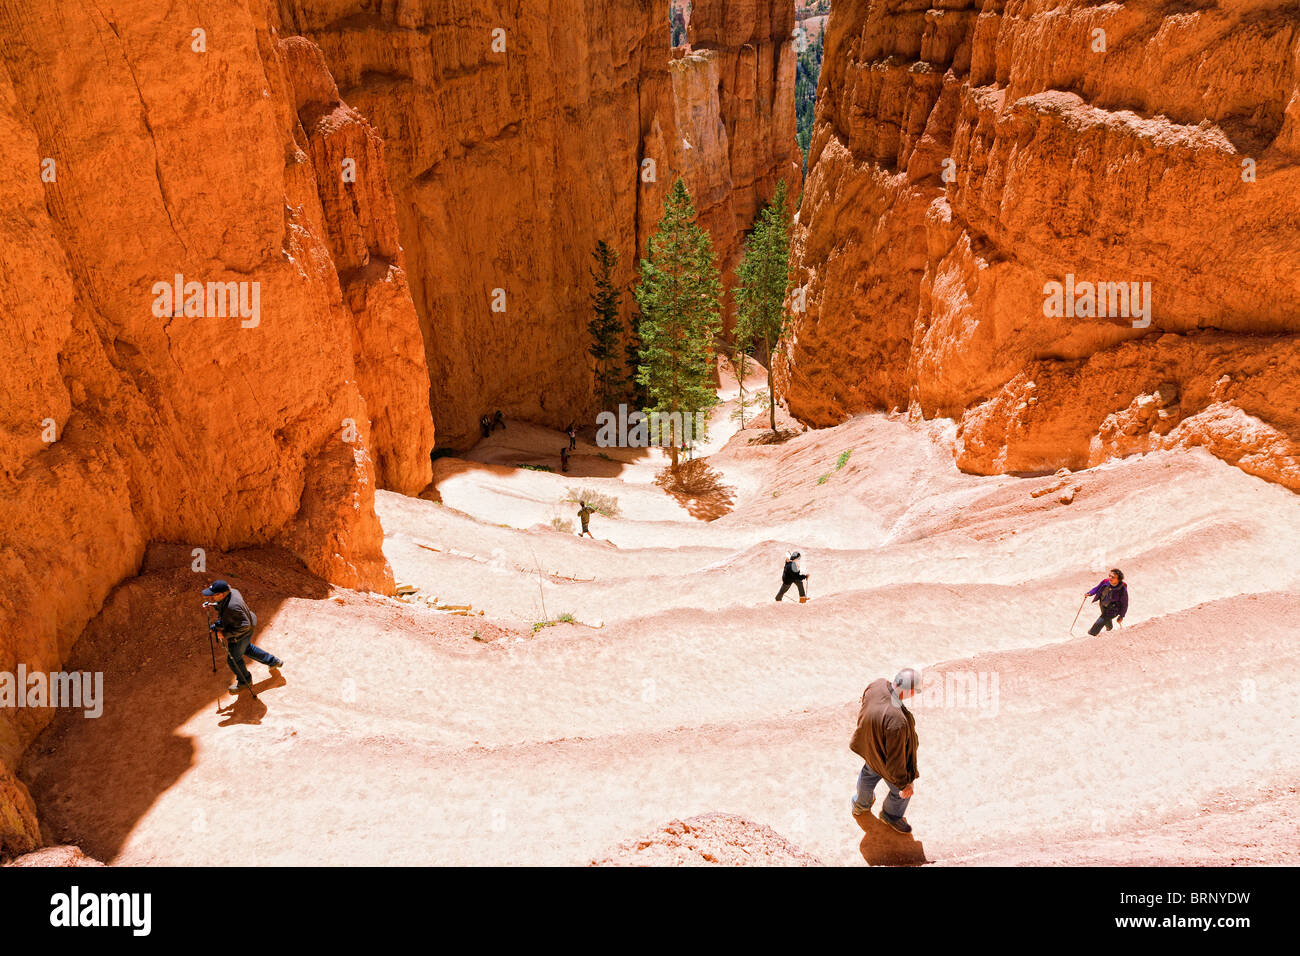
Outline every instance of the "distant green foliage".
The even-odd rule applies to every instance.
[[[768,406],[771,430],[776,433],[774,364],[772,357],[786,332],[785,295],[789,284],[790,222],[786,208],[787,184],[782,180],[777,183],[773,198],[758,216],[754,228],[745,241],[743,258],[737,270],[737,282],[733,293],[737,306],[735,334],[737,349],[743,351],[754,345],[761,345],[767,362]]]
[[[817,484],[820,485],[824,484],[829,479],[830,475],[829,473],[825,473],[817,479]]]
[[[595,290],[591,297],[594,316],[587,326],[592,340],[588,350],[595,363],[595,378],[596,396],[602,410],[612,408],[626,392],[627,384],[626,370],[620,354],[623,324],[620,314],[622,293],[615,282],[613,275],[619,258],[618,253],[603,240],[598,240],[593,253],[594,263],[589,269]]]
[[[553,472],[553,470],[550,466],[531,464],[520,464],[518,467],[522,469],[544,472]]]
[[[544,628],[554,626],[563,623],[574,624],[576,620],[573,614],[566,612],[551,620],[540,621],[532,623],[532,632],[535,634]]]
[[[824,50],[824,30],[797,53],[795,95],[796,125],[796,138],[803,155],[803,164],[805,176],[807,170],[817,91]]]
[[[848,461],[852,453],[853,449],[851,448],[841,453],[836,464],[836,470],[842,469]]]
[[[682,10],[673,4],[669,11],[670,34],[672,47],[677,47],[683,44],[686,40],[687,33],[686,20]]]
[[[718,404],[713,378],[716,337],[722,326],[721,307],[722,286],[709,233],[695,222],[696,213],[685,185],[680,178],[676,180],[664,202],[664,213],[654,233],[647,240],[646,254],[640,261],[640,279],[634,291],[641,315],[638,330],[641,345],[637,381],[644,387],[647,399],[643,412],[672,416],[672,433],[655,437],[668,444],[673,469],[678,468],[679,450],[685,439],[680,422]],[[707,436],[696,433],[692,438],[700,442]]]

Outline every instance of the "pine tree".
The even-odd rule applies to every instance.
[[[765,349],[772,432],[776,431],[776,397],[773,374],[773,356],[786,330],[784,302],[789,280],[790,225],[786,211],[787,186],[784,180],[778,183],[774,198],[761,212],[755,227],[745,243],[744,257],[737,271],[736,301],[738,305],[736,338],[745,343],[762,343]]]
[[[646,389],[646,414],[680,415],[683,423],[696,412],[706,412],[718,402],[713,383],[714,342],[721,327],[721,283],[708,232],[694,223],[695,211],[684,183],[678,178],[665,200],[664,213],[654,234],[647,240],[647,251],[640,263],[640,280],[634,293],[642,314],[638,330],[641,341],[637,380]],[[682,435],[673,427],[668,437],[672,467],[676,472]]]
[[[588,269],[595,285],[595,291],[591,296],[595,316],[588,327],[592,340],[589,351],[596,363],[596,393],[602,410],[608,409],[622,395],[627,383],[620,348],[623,329],[620,313],[622,291],[615,285],[613,273],[618,261],[618,253],[603,240],[599,240],[593,253],[594,265]]]

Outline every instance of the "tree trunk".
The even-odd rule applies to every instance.
[[[776,404],[773,374],[773,350],[771,344],[765,342],[767,349],[767,374],[769,398],[770,421],[772,432],[775,434],[777,430],[775,411]]]

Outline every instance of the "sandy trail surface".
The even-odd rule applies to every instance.
[[[225,665],[213,676],[189,551],[154,550],[144,574],[118,589],[67,665],[105,671],[105,715],[95,721],[63,714],[31,748],[23,767],[51,839],[115,864],[575,864],[637,859],[638,838],[660,833],[671,820],[727,813],[684,837],[669,832],[673,848],[645,839],[647,862],[799,862],[809,853],[826,864],[1300,863],[1300,508],[1295,496],[1198,451],[1149,455],[1066,476],[984,478],[959,474],[951,463],[951,425],[866,416],[780,444],[750,444],[760,431],[735,432],[733,388],[702,451],[716,481],[700,501],[673,497],[653,482],[664,461],[661,453],[600,448],[585,434],[566,474],[558,474],[561,433],[513,421],[464,456],[435,463],[440,503],[379,492],[377,508],[397,581],[419,589],[410,602],[328,588],[269,550],[212,558],[210,568],[242,588],[262,624],[256,642],[289,661],[279,679],[252,663],[259,699],[221,694]],[[908,815],[912,839],[889,832],[873,820],[860,829],[848,813],[859,762],[847,749],[863,686],[906,665],[928,669],[931,692],[916,706],[920,777]],[[1086,637],[1089,609],[1069,633],[1083,593],[1113,564],[1125,568],[1133,595],[1130,615],[1119,631]],[[577,537],[573,491],[590,489],[617,499],[619,516],[591,519],[596,541]],[[804,552],[812,600],[774,602],[785,550]],[[712,854],[690,842],[715,838],[731,849]],[[436,610],[424,602],[470,607],[466,616]]]

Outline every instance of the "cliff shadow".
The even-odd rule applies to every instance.
[[[201,588],[212,579],[223,578],[243,594],[260,621],[254,643],[274,652],[274,636],[265,633],[285,600],[294,598],[321,600],[329,596],[330,586],[309,574],[295,558],[280,549],[249,550],[226,555],[209,551],[205,573],[192,572],[189,546],[150,546],[140,575],[119,584],[79,638],[62,670],[102,673],[102,715],[88,718],[83,709],[60,709],[26,751],[17,771],[35,800],[45,842],[75,844],[92,857],[107,862],[114,859],[143,815],[195,762],[195,742],[180,729],[198,718],[219,727],[260,724],[286,679],[247,659],[257,700],[244,691],[236,698],[226,691],[234,679],[220,648],[211,647]],[[215,798],[211,805],[195,807],[196,819],[216,820],[223,809]]]

